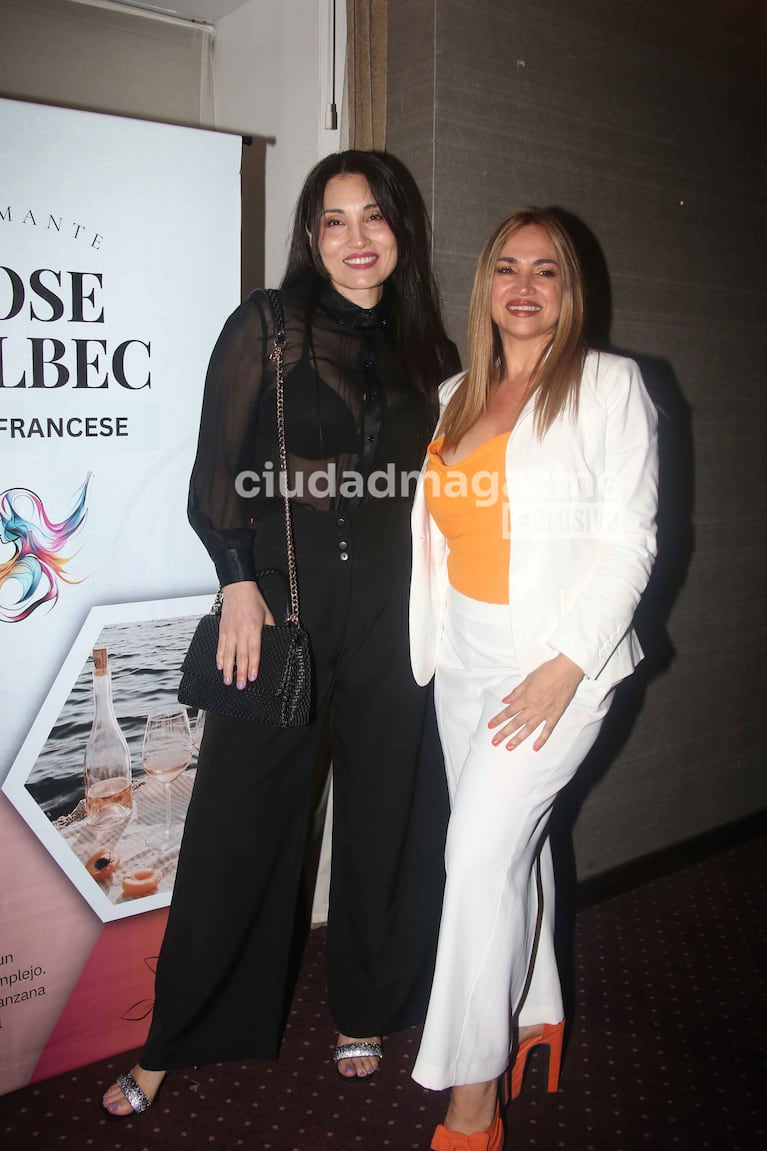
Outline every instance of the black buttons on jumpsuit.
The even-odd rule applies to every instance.
[[[348,543],[345,539],[338,542],[339,555],[340,561],[347,561],[349,557],[348,550]],[[339,515],[337,518],[337,526],[340,528],[346,526],[347,521],[345,516]]]

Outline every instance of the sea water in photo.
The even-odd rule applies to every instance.
[[[129,746],[134,780],[141,777],[142,744],[148,715],[153,709],[176,706],[181,664],[198,621],[195,617],[186,616],[105,626],[93,644],[94,648],[107,648],[115,716]],[[88,659],[73,687],[26,781],[26,786],[42,810],[52,821],[71,812],[84,797],[83,766],[85,748],[94,718],[92,660]]]

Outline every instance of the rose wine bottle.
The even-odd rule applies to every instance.
[[[114,714],[107,648],[93,649],[93,680],[94,716],[92,728],[85,748],[84,767],[84,780],[87,816],[102,821],[120,820],[130,816],[133,804],[131,788],[131,760],[128,746]]]

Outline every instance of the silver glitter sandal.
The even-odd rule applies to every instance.
[[[362,1057],[374,1057],[380,1061],[383,1057],[383,1048],[381,1043],[358,1041],[335,1046],[333,1060],[337,1068],[339,1063],[344,1060]],[[344,1075],[339,1071],[342,1078],[349,1079],[364,1077],[356,1075]]]
[[[115,1081],[127,1101],[130,1105],[134,1113],[142,1113],[150,1107],[153,1102],[146,1095],[136,1081],[130,1072],[118,1075]]]

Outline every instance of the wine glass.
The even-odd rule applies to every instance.
[[[147,843],[153,847],[157,846],[161,858],[169,853],[173,839],[171,828],[171,787],[173,780],[185,770],[191,760],[194,749],[188,715],[185,709],[151,711],[147,718],[142,751],[142,766],[147,775],[158,779],[165,787],[165,827],[158,833],[154,832],[147,836]]]
[[[204,728],[206,712],[200,708],[191,724],[192,741],[194,752],[198,755],[200,750]]]

